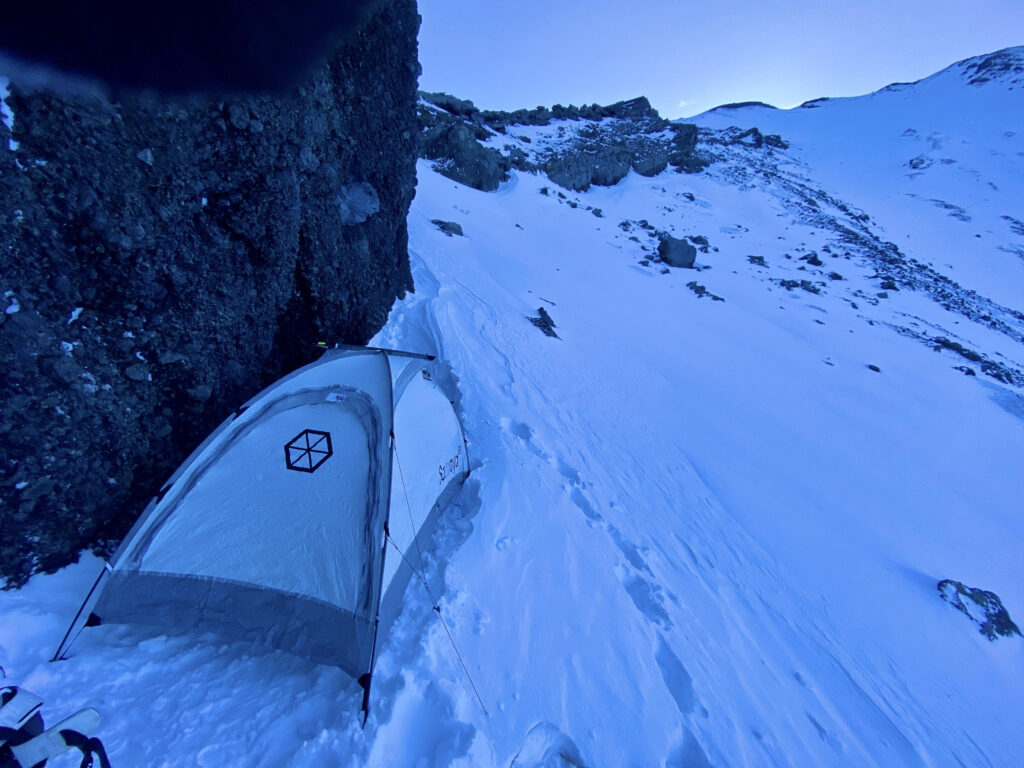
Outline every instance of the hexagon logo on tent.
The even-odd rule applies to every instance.
[[[301,432],[284,446],[285,452],[287,469],[302,472],[311,473],[315,471],[329,458],[333,455],[330,432],[307,429]]]

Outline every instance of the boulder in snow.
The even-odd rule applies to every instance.
[[[695,247],[687,241],[665,234],[661,234],[659,243],[658,254],[662,261],[671,266],[682,268],[693,268],[697,252]]]
[[[989,639],[994,641],[999,637],[1021,636],[1020,631],[995,593],[981,589],[968,587],[961,582],[946,579],[938,582],[937,587],[941,597],[967,616],[979,627],[979,631]]]
[[[436,227],[449,236],[457,235],[462,237],[464,233],[461,225],[456,222],[447,221],[438,219],[433,219],[432,222]]]

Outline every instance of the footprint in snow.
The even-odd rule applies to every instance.
[[[673,625],[665,607],[662,588],[653,580],[653,573],[636,545],[626,539],[620,531],[597,511],[584,492],[586,485],[577,471],[562,459],[558,459],[557,465],[561,474],[569,483],[568,492],[571,500],[591,523],[604,529],[625,559],[625,566],[617,571],[621,583],[637,609],[649,620],[665,630],[671,629]]]

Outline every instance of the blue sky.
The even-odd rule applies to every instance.
[[[679,0],[420,0],[421,89],[447,91],[486,108],[508,109],[553,104],[608,103],[645,94],[665,118],[690,116],[722,103],[759,99],[785,108],[819,96],[848,96],[866,93],[894,82],[922,78],[960,59],[1024,43],[1024,3],[1020,0],[841,0],[726,0],[698,3]]]

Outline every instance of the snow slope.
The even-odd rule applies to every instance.
[[[416,293],[397,305],[375,344],[437,353],[452,364],[475,471],[425,556],[441,609],[487,711],[480,706],[424,590],[410,586],[402,616],[380,651],[370,723],[357,727],[358,691],[340,672],[211,637],[151,635],[141,628],[101,627],[85,631],[67,662],[45,662],[99,566],[94,559],[0,597],[0,661],[11,678],[47,697],[49,720],[91,703],[106,716],[101,734],[116,765],[625,766],[1009,766],[1021,764],[1024,646],[1018,637],[992,643],[938,597],[936,581],[949,577],[996,592],[1016,619],[1023,617],[1024,379],[1021,234],[1000,217],[1024,220],[1019,83],[1000,79],[969,86],[970,71],[955,67],[919,84],[798,110],[720,110],[702,116],[704,149],[718,161],[700,175],[630,176],[615,187],[561,195],[544,177],[518,173],[495,194],[464,188],[420,164],[418,192],[409,221]],[[653,260],[654,229],[708,239],[696,271],[667,268]],[[754,126],[792,142],[789,151],[735,143],[736,130]],[[548,338],[529,322],[543,306],[560,338]],[[430,220],[458,221],[466,236],[447,237]]]
[[[788,111],[762,108],[715,109],[694,119],[704,128],[758,127],[766,133],[780,133],[793,143],[793,155],[810,166],[814,180],[830,189],[841,190],[844,201],[871,211],[879,233],[887,234],[903,249],[952,278],[994,300],[1020,308],[1024,282],[1024,176],[1021,172],[1024,149],[1024,46],[960,62],[918,83],[893,85],[864,97],[819,100]]]

